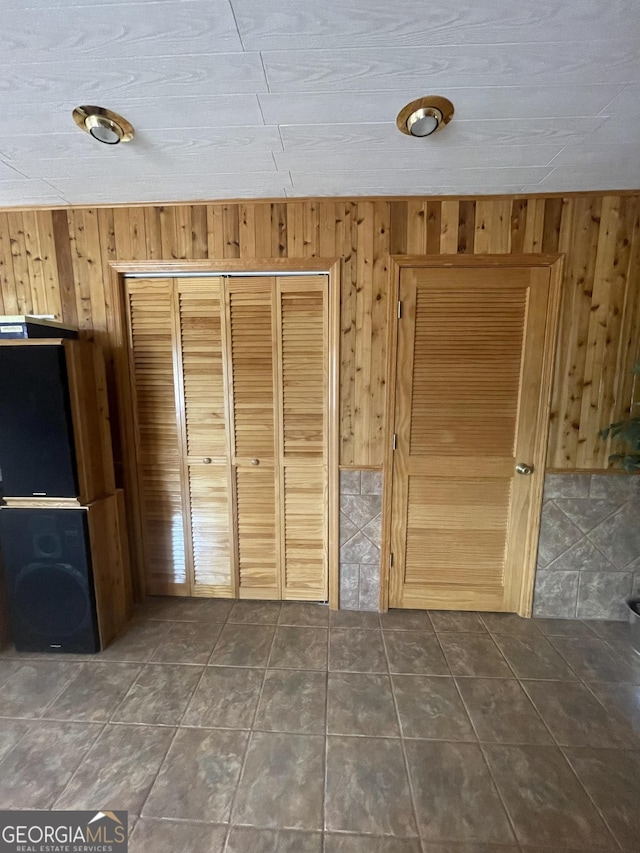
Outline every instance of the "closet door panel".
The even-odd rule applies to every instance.
[[[201,280],[185,279],[177,280],[180,324],[180,335],[187,473],[188,479],[191,542],[193,554],[193,568],[192,595],[231,596],[235,594],[235,577],[231,531],[230,473],[226,415],[224,365],[224,328],[221,311],[223,304],[220,278]]]
[[[276,474],[275,395],[273,315],[274,279],[266,277],[227,281],[229,371],[230,375],[232,458],[235,481],[235,523],[236,529],[239,594],[241,598],[280,598],[280,549],[278,531],[278,479]]]
[[[283,598],[297,600],[326,600],[327,596],[327,365],[327,294],[326,279],[315,276],[278,278],[277,283],[278,390],[280,421],[279,429],[280,457],[282,580]]]
[[[169,594],[188,595],[189,584],[185,545],[185,531],[182,480],[182,452],[179,421],[180,400],[174,360],[175,340],[173,282],[169,280],[128,281],[126,293],[129,329],[130,366],[136,438],[136,445],[147,593],[152,595]]]

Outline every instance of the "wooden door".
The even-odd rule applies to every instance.
[[[400,278],[401,317],[398,321],[395,401],[391,542],[392,562],[389,593],[390,607],[508,611],[521,609],[525,582],[535,552],[531,545],[538,515],[544,469],[552,321],[549,317],[550,267],[495,267],[489,268],[402,268]],[[515,473],[519,463],[534,467],[531,474]]]
[[[327,496],[328,399],[327,280],[323,276],[134,280],[126,282],[131,379],[146,585],[148,593],[251,598],[327,600],[328,525]]]

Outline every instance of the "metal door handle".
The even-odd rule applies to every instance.
[[[518,463],[515,467],[516,472],[523,475],[528,475],[532,474],[534,469],[533,465],[531,465],[524,463]]]
[[[260,464],[260,460],[258,458],[255,458],[251,459],[251,465],[256,466],[257,466]]]
[[[210,457],[204,457],[202,461],[203,461],[204,464],[211,464],[212,460]]]

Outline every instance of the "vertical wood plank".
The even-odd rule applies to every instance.
[[[56,249],[57,278],[60,291],[60,298],[62,318],[63,323],[73,326],[77,326],[77,306],[75,296],[75,287],[73,266],[71,256],[70,239],[67,212],[63,210],[53,210],[52,217],[53,237]]]
[[[443,201],[441,207],[441,228],[439,252],[442,254],[457,254],[458,250],[458,225],[460,213],[460,201]]]
[[[19,311],[15,280],[14,275],[11,242],[11,233],[6,213],[0,212],[0,294],[2,298],[2,310],[5,315],[15,315]]]
[[[422,255],[427,253],[427,202],[411,200],[406,203],[407,215],[407,227],[406,250],[408,254]]]
[[[255,212],[255,205],[250,203],[243,203],[238,206],[239,232],[239,243],[240,257],[250,259],[256,259],[256,235]]]
[[[26,255],[27,255],[22,212],[18,211],[11,211],[6,214],[10,238],[10,246],[14,276],[17,310],[19,314],[33,313],[28,267]]]
[[[472,200],[461,200],[459,208],[460,213],[460,217],[458,229],[458,253],[463,254],[474,253],[475,218],[476,214],[476,203]]]
[[[224,257],[223,220],[223,205],[207,205],[207,256],[212,259],[220,259]]]
[[[337,222],[337,232],[336,243],[342,257],[341,294],[340,387],[340,464],[345,465],[353,465],[356,459],[355,436],[356,399],[355,392],[356,357],[356,329],[357,275],[356,258],[358,249],[357,242],[357,212],[355,203],[345,202],[343,209],[343,215]]]

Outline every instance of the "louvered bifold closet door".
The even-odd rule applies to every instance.
[[[515,475],[517,461],[529,462],[537,454],[536,429],[540,400],[549,281],[549,269],[409,269],[402,270],[400,282],[401,317],[398,321],[395,428],[397,436],[393,482],[391,606],[494,610],[516,609],[511,590],[525,559],[531,478]]]
[[[183,452],[181,432],[181,396],[176,374],[176,317],[173,280],[126,281],[126,297],[129,331],[129,356],[135,432],[138,483],[147,593],[153,595],[189,595],[190,583],[186,545],[188,530],[185,521],[185,493],[183,489]]]
[[[192,572],[191,595],[228,597],[236,594],[236,581],[233,557],[230,511],[231,472],[228,452],[225,377],[225,332],[222,278],[206,279],[177,279],[179,323],[179,368],[184,401],[183,422],[188,498],[188,508]]]
[[[277,371],[275,339],[275,279],[268,277],[227,279],[228,362],[230,374],[232,459],[234,487],[239,593],[240,598],[277,599],[281,598],[280,558],[276,454],[276,403]]]
[[[327,600],[327,482],[328,377],[327,326],[328,296],[326,278],[317,276],[278,278],[276,285],[277,309],[279,426],[281,550],[282,558],[282,598],[298,600]]]

